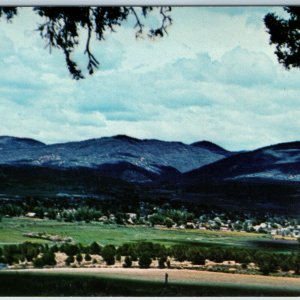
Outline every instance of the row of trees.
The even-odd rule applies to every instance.
[[[188,261],[195,265],[204,265],[206,259],[219,263],[228,260],[233,260],[241,264],[245,269],[250,262],[257,264],[261,272],[266,275],[272,272],[293,270],[296,274],[300,274],[300,252],[289,254],[275,253],[257,250],[248,250],[237,248],[221,248],[215,247],[211,248],[203,247],[193,247],[178,244],[167,247],[163,245],[151,242],[125,243],[118,247],[111,245],[102,246],[95,242],[85,246],[78,244],[68,244],[54,245],[50,248],[47,244],[43,245],[28,242],[18,245],[6,245],[0,249],[0,262],[12,265],[26,260],[33,263],[36,267],[49,266],[56,265],[55,252],[62,252],[67,255],[66,264],[69,265],[76,262],[80,264],[83,260],[97,262],[91,255],[100,255],[107,265],[114,265],[116,261],[121,261],[121,257],[124,257],[123,267],[132,267],[132,262],[137,261],[141,268],[148,268],[151,264],[153,260],[157,260],[159,268],[171,267],[170,257],[179,262]]]

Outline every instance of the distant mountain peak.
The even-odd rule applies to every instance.
[[[300,149],[300,141],[294,141],[290,142],[287,142],[283,143],[275,144],[261,148],[260,148],[256,150],[271,149],[277,150],[292,149]]]
[[[46,144],[34,139],[21,137],[7,136],[0,136],[0,144],[6,144],[15,143],[31,145],[38,145],[42,146]]]
[[[136,138],[123,134],[118,134],[120,135],[116,135],[112,137],[113,139],[124,140],[132,142],[137,142],[141,141],[140,139]]]
[[[199,141],[191,144],[191,146],[193,146],[203,148],[214,151],[221,153],[229,153],[229,151],[223,148],[216,144],[206,140],[202,140],[204,141]]]

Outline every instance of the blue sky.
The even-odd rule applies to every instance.
[[[299,140],[300,116],[299,102],[300,88],[300,70],[287,71],[278,64],[263,23],[263,16],[269,11],[282,12],[281,7],[176,7],[172,12],[174,23],[168,30],[169,35],[161,39],[152,40],[148,39],[136,40],[132,20],[117,29],[117,33],[107,34],[105,42],[93,42],[92,46],[95,55],[101,64],[100,70],[80,82],[72,80],[65,65],[63,54],[55,49],[50,54],[35,29],[39,18],[33,14],[30,8],[23,8],[19,16],[10,25],[4,20],[0,20],[0,114],[0,134],[34,138],[49,143],[81,140],[119,134],[125,134],[139,138],[152,138],[189,143],[201,140],[209,140],[231,150],[252,149],[275,143]],[[84,69],[86,62],[82,44],[74,56]],[[158,22],[153,15],[146,23]]]

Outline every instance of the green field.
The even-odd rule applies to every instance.
[[[38,232],[71,237],[77,242],[87,245],[95,241],[103,245],[109,244],[120,245],[127,242],[144,241],[146,240],[167,245],[178,244],[186,244],[204,246],[232,246],[256,248],[264,247],[269,244],[272,246],[273,242],[270,236],[266,235],[241,232],[228,232],[197,230],[161,229],[136,226],[102,225],[98,223],[68,223],[55,221],[23,218],[3,218],[0,224],[0,245],[16,243],[20,243],[28,241],[44,243],[49,242],[41,239],[33,239],[23,236],[24,233],[33,232]],[[298,247],[296,243],[282,244],[274,243],[276,250],[284,251],[293,250],[292,247]]]

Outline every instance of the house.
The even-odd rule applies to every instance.
[[[106,222],[108,220],[107,216],[103,216],[99,218],[98,221],[102,222]]]
[[[260,225],[256,225],[252,227],[254,228],[253,229],[257,232],[258,232],[261,227]]]
[[[114,222],[115,221],[115,217],[114,214],[110,214],[109,216],[109,220]]]
[[[36,213],[32,212],[28,212],[25,216],[30,218],[34,218],[36,215]]]
[[[295,230],[292,232],[292,236],[296,238],[299,238],[300,236],[300,231],[299,230]]]
[[[134,223],[132,219],[130,217],[128,220],[127,218],[127,223],[132,224],[130,225],[134,225]]]
[[[133,221],[137,219],[137,214],[135,213],[126,213],[126,216],[127,218],[132,220]]]
[[[196,225],[192,222],[187,222],[186,224],[186,228],[189,229],[195,229],[196,227]]]
[[[220,229],[222,231],[229,231],[229,230],[228,226],[221,226]]]

